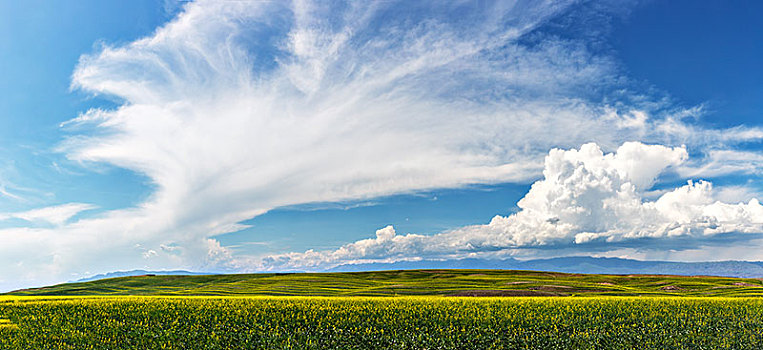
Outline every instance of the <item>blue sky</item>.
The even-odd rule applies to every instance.
[[[763,32],[755,15],[763,9],[761,3],[740,1],[554,2],[370,3],[296,1],[292,3],[132,1],[18,2],[0,0],[0,221],[0,233],[8,244],[0,249],[0,289],[62,281],[96,273],[137,268],[229,271],[314,270],[360,261],[585,255],[681,260],[760,259],[762,212],[753,198],[761,198],[761,140]],[[728,239],[722,250],[703,238]]]
[[[761,4],[747,1],[675,1],[665,2],[655,1],[636,8],[630,16],[616,25],[613,37],[613,45],[627,72],[632,78],[642,80],[668,93],[679,102],[688,105],[708,105],[709,112],[703,117],[703,121],[721,126],[748,125],[761,125],[761,104],[760,97],[763,92],[760,82],[763,77],[763,71],[758,68],[763,49],[760,44],[763,36],[756,14],[761,8]]]
[[[55,151],[56,146],[67,134],[58,125],[92,106],[111,106],[112,101],[69,89],[72,72],[82,54],[93,51],[102,42],[125,43],[149,34],[158,26],[170,19],[169,14],[154,1],[137,1],[128,3],[85,1],[73,3],[62,1],[33,1],[22,3],[3,0],[0,4],[1,27],[0,45],[0,91],[4,97],[0,101],[0,151],[2,155],[2,186],[11,193],[18,193],[24,200],[2,200],[0,206],[5,211],[34,208],[38,206],[80,201],[95,203],[104,208],[116,208],[136,204],[150,192],[145,180],[133,172],[115,168],[105,168],[100,171],[83,171],[80,167],[70,164],[63,155]],[[117,180],[121,186],[112,186]]]

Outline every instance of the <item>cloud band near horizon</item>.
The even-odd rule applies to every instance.
[[[580,149],[562,150],[553,148],[546,157],[543,178],[533,184],[530,190],[518,203],[520,211],[508,216],[495,216],[488,224],[468,226],[430,236],[414,234],[398,235],[391,225],[376,231],[376,238],[362,240],[328,251],[281,254],[267,257],[258,262],[244,262],[243,266],[255,264],[257,270],[326,269],[345,264],[432,259],[436,260],[495,256],[497,252],[511,255],[513,250],[577,246],[585,250],[587,245],[602,242],[614,249],[619,243],[647,238],[664,240],[662,248],[689,249],[684,241],[670,242],[673,238],[686,236],[700,238],[724,234],[745,233],[750,240],[763,238],[763,206],[754,198],[746,203],[730,204],[716,200],[711,183],[704,181],[695,182],[667,191],[654,200],[645,200],[645,195],[660,174],[675,169],[689,158],[685,149],[629,142],[619,147],[615,153],[604,154],[596,143],[585,144]]]

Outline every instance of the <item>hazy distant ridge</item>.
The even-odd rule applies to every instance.
[[[699,275],[750,278],[763,278],[763,262],[738,261],[696,262],[644,261],[630,259],[612,258],[578,257],[562,257],[558,258],[527,260],[505,259],[473,259],[408,261],[389,263],[348,264],[338,266],[325,271],[330,272],[347,272],[393,270],[434,269],[494,269],[548,271],[568,273],[603,274],[657,274],[695,276]],[[205,272],[193,272],[181,270],[163,271],[132,270],[106,273],[80,279],[74,282],[86,282],[109,278],[148,275],[210,275],[215,273]]]
[[[415,269],[503,269],[547,271],[570,273],[607,274],[663,274],[692,276],[699,275],[751,278],[763,278],[763,262],[733,261],[701,262],[643,261],[630,259],[612,258],[577,257],[560,257],[562,258],[539,259],[522,261],[514,259],[468,259],[437,261],[429,260],[386,263],[350,264],[338,266],[327,271],[338,272],[384,270]]]

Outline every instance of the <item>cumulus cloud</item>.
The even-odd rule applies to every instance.
[[[72,76],[72,88],[120,101],[116,109],[92,109],[60,125],[71,133],[58,149],[80,164],[109,164],[142,174],[152,181],[154,192],[144,203],[72,222],[61,216],[55,229],[35,227],[0,229],[0,266],[25,283],[56,282],[73,271],[111,270],[125,267],[223,269],[239,260],[213,237],[248,227],[240,222],[279,207],[307,203],[370,199],[379,196],[480,183],[527,182],[537,179],[545,165],[539,160],[553,147],[575,147],[593,141],[608,151],[629,140],[727,150],[738,142],[763,140],[763,130],[746,127],[724,130],[706,129],[685,120],[695,111],[678,110],[631,91],[615,60],[603,53],[592,52],[584,39],[566,38],[540,29],[576,6],[576,1],[475,3],[411,1],[289,2],[199,0],[185,5],[179,15],[147,37],[119,46],[105,45],[81,59]],[[453,251],[573,240],[578,234],[610,232],[614,240],[628,236],[618,228],[597,226],[582,213],[563,211],[529,195],[523,205],[551,216],[523,214],[527,219],[496,218],[491,225],[470,227],[463,241],[423,236],[400,236],[384,230],[373,242],[346,246],[347,256],[364,256],[369,252]],[[584,162],[585,176],[633,186],[615,189],[623,201],[610,200],[617,217],[632,218],[634,209],[662,215],[659,207],[649,211],[637,202],[642,190],[652,184],[654,174],[686,157],[682,148],[624,148],[615,155]],[[611,194],[605,182],[576,200]],[[517,225],[533,225],[537,219],[539,235],[529,237]],[[688,186],[686,195],[710,191],[703,182]],[[628,163],[639,156],[650,160],[649,164]],[[572,160],[559,159],[560,166],[572,167]],[[630,235],[652,232],[645,228]],[[579,154],[595,150],[588,145]],[[601,238],[581,235],[580,240]]]
[[[365,261],[387,261],[428,258],[445,258],[463,256],[473,253],[543,246],[556,246],[585,245],[594,241],[615,242],[645,238],[667,239],[680,236],[708,236],[727,233],[755,233],[749,239],[760,238],[763,231],[763,206],[754,198],[747,203],[729,204],[715,200],[711,183],[704,181],[690,181],[685,185],[666,192],[654,201],[644,200],[644,194],[664,172],[674,170],[688,159],[686,148],[628,142],[618,148],[616,152],[604,154],[598,145],[590,143],[571,150],[552,149],[546,158],[542,179],[534,183],[528,193],[518,202],[519,212],[508,216],[496,216],[486,225],[469,226],[431,236],[411,234],[398,236],[392,226],[377,230],[375,239],[368,239],[345,245],[335,251],[295,253],[268,257],[260,263],[266,268],[323,268],[338,264]]]

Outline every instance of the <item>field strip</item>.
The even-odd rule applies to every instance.
[[[2,315],[0,315],[0,329],[16,329],[19,327],[9,319]]]

